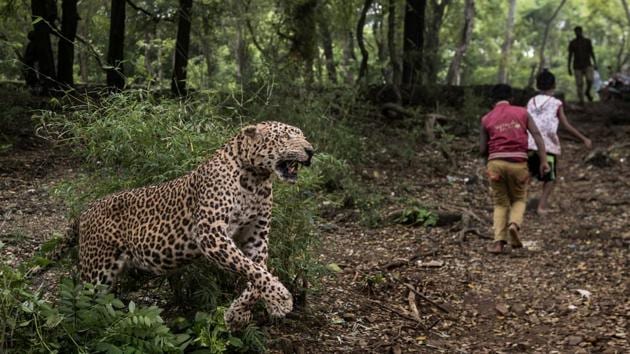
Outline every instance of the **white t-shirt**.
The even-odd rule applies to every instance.
[[[528,112],[532,117],[542,135],[545,146],[547,152],[556,155],[560,155],[561,151],[559,139],[557,133],[559,123],[558,112],[562,105],[562,101],[550,96],[544,94],[540,94],[530,99],[527,105]],[[531,150],[537,150],[537,147],[531,134],[528,133],[528,148]]]

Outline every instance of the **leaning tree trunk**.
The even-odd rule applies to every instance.
[[[125,80],[123,63],[124,45],[125,32],[126,4],[126,0],[112,0],[111,5],[111,12],[107,61],[108,67],[106,71],[107,77],[107,85],[112,88],[121,90],[125,85]]]
[[[338,83],[337,82],[337,75],[334,60],[333,42],[327,18],[326,18],[320,13],[317,18],[319,30],[321,35],[322,43],[326,64],[326,69],[329,81],[334,84]]]
[[[396,6],[397,0],[389,0],[388,7],[388,24],[387,37],[389,57],[391,68],[392,68],[390,82],[394,88],[397,96],[397,101],[400,101],[400,96],[399,89],[401,81],[401,66],[396,47]]]
[[[31,72],[35,72],[39,82],[43,87],[45,93],[56,86],[56,75],[50,35],[52,31],[52,26],[57,18],[56,2],[52,0],[32,0],[31,4],[32,8],[32,17],[34,30],[28,36],[31,42],[27,46],[27,51],[28,57],[25,55],[25,65],[27,65],[27,70]],[[33,83],[37,82],[34,79]]]
[[[539,61],[538,68],[537,72],[541,72],[545,66],[546,62],[544,53],[546,45],[548,39],[549,31],[554,20],[563,6],[566,2],[566,0],[562,0],[552,15],[546,23],[544,32],[539,53]]]
[[[413,85],[421,82],[422,59],[423,53],[424,40],[425,18],[426,0],[406,0],[404,23],[403,62],[402,82],[406,85]]]
[[[425,48],[426,70],[425,70],[427,82],[432,83],[436,83],[439,69],[440,61],[439,53],[440,43],[439,35],[444,17],[446,7],[450,4],[451,0],[441,0],[441,3],[436,0],[432,0],[432,15],[430,24],[428,28],[426,46]]]
[[[474,27],[475,7],[475,0],[466,0],[465,3],[464,20],[464,24],[461,38],[448,71],[447,78],[447,83],[450,85],[461,85],[461,73],[460,71],[461,63],[465,55],[468,48]]]
[[[173,73],[171,84],[171,91],[176,95],[181,96],[186,94],[186,71],[190,41],[191,19],[192,0],[179,0],[180,5],[178,13],[179,22],[178,23],[177,37],[175,49]]]
[[[364,38],[364,34],[363,32],[366,20],[367,13],[370,8],[372,4],[373,0],[365,0],[357,25],[357,43],[360,49],[362,58],[361,60],[357,82],[359,82],[366,76],[368,69],[368,63],[369,53],[366,48]]]
[[[508,67],[511,48],[513,41],[513,33],[515,18],[516,0],[510,0],[506,27],[505,32],[505,38],[501,48],[501,56],[499,64],[498,75],[498,83],[507,83],[508,81],[507,69]]]
[[[73,76],[74,54],[74,43],[76,36],[79,17],[77,7],[77,0],[62,0],[62,13],[61,34],[58,45],[58,68],[57,72],[58,76],[58,81],[65,86],[72,86],[74,83]]]

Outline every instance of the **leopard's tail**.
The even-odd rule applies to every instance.
[[[56,243],[53,249],[46,252],[44,249],[44,257],[49,261],[44,265],[37,265],[30,269],[28,273],[31,276],[39,275],[49,269],[66,256],[69,250],[78,244],[79,232],[79,218],[75,218],[68,226],[65,233]]]

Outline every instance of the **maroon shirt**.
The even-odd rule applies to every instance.
[[[499,159],[517,162],[527,161],[528,139],[527,127],[528,119],[528,114],[526,108],[511,105],[506,102],[500,102],[487,114],[481,119],[482,127],[488,132],[488,160]]]

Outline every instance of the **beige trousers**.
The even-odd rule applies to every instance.
[[[592,83],[594,79],[594,70],[592,66],[588,66],[587,68],[583,69],[574,69],[574,74],[576,83],[576,87],[578,96],[580,102],[584,102],[584,78],[588,83]]]
[[[510,223],[515,223],[519,228],[522,224],[526,207],[527,197],[527,190],[530,176],[526,162],[515,163],[502,160],[489,160],[487,167],[487,171],[490,182],[491,192],[494,205],[493,224],[494,236],[495,241],[507,241],[511,244],[517,244],[516,240],[508,239],[508,234],[507,229]]]

